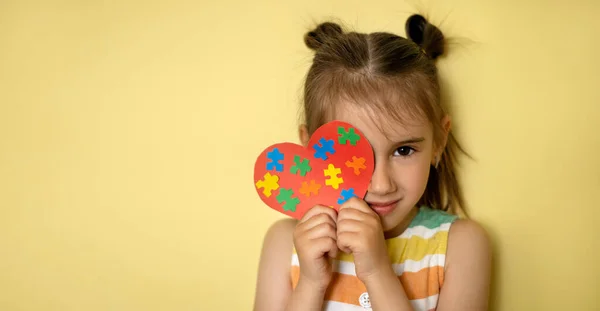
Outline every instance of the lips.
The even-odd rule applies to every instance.
[[[397,201],[379,202],[368,202],[369,206],[378,214],[382,216],[386,215],[392,212],[395,208],[399,200],[395,200]]]

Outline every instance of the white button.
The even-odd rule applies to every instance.
[[[370,304],[369,294],[366,292],[364,292],[359,298],[359,302],[362,307],[367,309],[371,308],[371,302]]]

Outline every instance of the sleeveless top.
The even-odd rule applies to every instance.
[[[400,235],[386,240],[389,258],[393,268],[401,283],[415,311],[427,311],[436,309],[440,290],[444,281],[444,275],[445,257],[447,248],[448,234],[451,224],[459,217],[442,211],[421,206],[407,229]],[[325,295],[323,310],[332,311],[358,311],[371,310],[371,306],[365,285],[356,276],[352,255],[340,251],[338,257],[334,260],[332,281]],[[293,288],[297,286],[300,272],[299,261],[294,248],[291,264],[291,276]]]

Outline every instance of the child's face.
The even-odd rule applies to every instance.
[[[434,151],[433,132],[431,125],[424,120],[420,121],[404,122],[412,124],[402,125],[392,121],[376,124],[376,119],[370,118],[366,111],[353,105],[341,105],[334,119],[347,122],[358,128],[365,136],[373,147],[375,158],[375,167],[371,182],[365,200],[375,212],[380,215],[384,231],[390,231],[403,224],[425,191],[431,164],[435,155]],[[385,134],[379,129],[383,126],[386,132]]]

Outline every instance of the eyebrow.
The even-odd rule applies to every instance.
[[[426,139],[423,137],[412,137],[398,142],[397,144],[399,145],[406,144],[417,143],[422,142]]]

